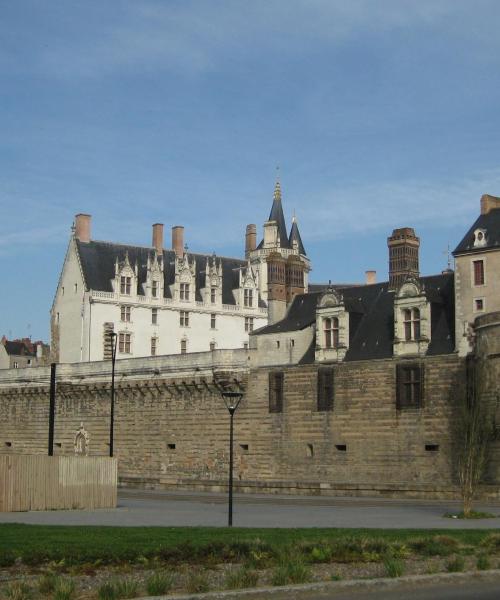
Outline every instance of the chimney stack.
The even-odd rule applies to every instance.
[[[366,285],[371,285],[376,283],[376,271],[374,270],[369,270],[365,271],[365,281]]]
[[[159,223],[155,223],[152,227],[152,245],[160,256],[163,252],[163,224]]]
[[[91,215],[87,214],[80,213],[75,216],[75,237],[81,242],[87,243],[90,242]]]
[[[245,256],[248,257],[250,252],[254,251],[256,248],[256,224],[250,224],[246,226],[245,249]]]
[[[407,227],[393,230],[392,234],[387,240],[389,251],[389,289],[395,289],[399,287],[407,277],[419,278],[419,251],[420,241],[413,228]]]
[[[175,252],[176,256],[181,257],[184,253],[184,226],[172,226],[172,248]]]
[[[500,198],[486,194],[481,197],[480,206],[481,204],[481,214],[483,215],[488,214],[491,210],[496,209],[500,209]]]

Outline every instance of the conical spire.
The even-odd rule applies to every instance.
[[[294,213],[292,220],[292,225],[289,238],[289,244],[292,249],[294,240],[297,242],[298,250],[301,255],[306,255],[306,254],[301,238],[296,218]]]
[[[276,221],[278,228],[278,232],[280,239],[280,247],[287,248],[289,247],[285,221],[283,211],[281,199],[281,188],[279,178],[277,178],[274,191],[273,199],[273,203],[268,221]]]

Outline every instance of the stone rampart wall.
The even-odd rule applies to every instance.
[[[425,387],[423,408],[396,411],[396,364],[391,360],[339,364],[334,367],[335,394],[333,411],[317,412],[317,365],[284,368],[284,401],[282,413],[269,413],[269,368],[247,369],[248,354],[244,351],[219,351],[194,355],[125,360],[117,363],[115,421],[115,448],[121,484],[143,487],[220,490],[227,485],[229,418],[216,381],[220,377],[247,391],[235,417],[235,482],[239,490],[278,493],[350,494],[431,497],[455,495],[452,430],[454,405],[465,390],[465,362],[454,355],[424,358]],[[107,455],[109,447],[110,378],[109,362],[59,366],[55,439],[55,454],[74,454],[78,432],[84,431],[87,437],[85,451],[90,455]],[[31,369],[31,381],[24,372],[0,375],[0,453],[43,453],[47,452],[49,369]]]

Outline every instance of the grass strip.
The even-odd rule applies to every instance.
[[[415,540],[442,535],[455,540],[461,546],[478,547],[486,537],[499,531],[494,529],[486,530],[388,529],[338,529],[322,528],[300,529],[269,529],[190,527],[110,527],[88,526],[82,527],[15,524],[0,524],[0,563],[2,556],[20,558],[25,564],[34,565],[64,560],[65,564],[79,564],[97,561],[102,564],[114,564],[156,557],[168,563],[204,563],[215,560],[226,561],[241,561],[259,553],[267,553],[277,557],[284,547],[325,542],[332,543],[345,540],[382,541],[389,543],[410,544]]]

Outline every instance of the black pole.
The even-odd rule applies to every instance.
[[[53,456],[54,437],[55,415],[55,405],[56,383],[56,363],[51,363],[50,388],[49,415],[48,447],[48,455]]]
[[[232,528],[233,516],[233,420],[235,409],[234,405],[228,408],[230,415],[230,445],[229,468],[229,501],[228,522],[228,526]]]
[[[113,457],[114,449],[114,412],[115,390],[114,382],[115,376],[116,345],[117,338],[117,334],[113,332],[110,333],[111,338],[112,360],[112,366],[111,389],[111,409],[110,414],[109,455],[111,457]]]

